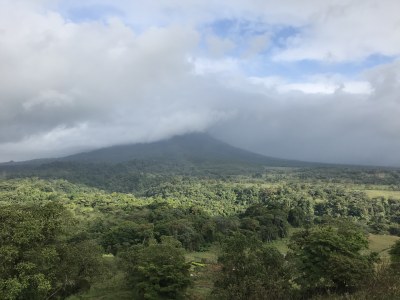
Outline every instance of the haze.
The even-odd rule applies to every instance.
[[[175,135],[199,131],[206,132],[233,145],[271,156],[309,161],[400,166],[400,23],[399,18],[400,4],[398,0],[346,0],[228,1],[187,0],[183,1],[90,0],[78,1],[0,0],[0,161],[60,156],[90,149],[118,144],[155,141]]]

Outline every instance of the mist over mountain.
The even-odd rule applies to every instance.
[[[193,178],[203,177],[216,178],[221,178],[233,176],[252,176],[257,173],[260,177],[268,168],[285,167],[296,168],[318,166],[318,164],[298,161],[294,161],[265,156],[231,146],[203,133],[193,133],[177,136],[157,142],[122,145],[109,147],[59,158],[47,158],[18,162],[11,162],[0,164],[0,176],[7,178],[32,177],[38,177],[48,179],[62,178],[70,181],[111,191],[143,193],[150,188],[156,186],[162,182],[172,180],[177,176],[183,176]]]
[[[290,167],[311,166],[317,164],[299,161],[289,160],[265,156],[235,147],[216,139],[209,135],[204,133],[193,133],[189,134],[175,136],[169,139],[148,143],[142,143],[123,145],[118,145],[58,158],[47,158],[17,162],[11,162],[0,164],[3,166],[34,166],[47,165],[53,163],[66,163],[105,164],[125,164],[134,161],[150,162],[155,165],[159,164],[161,166],[166,164],[185,165],[190,165],[198,167],[215,164],[224,165],[239,165],[251,167]]]
[[[141,143],[135,144],[114,146],[87,152],[80,153],[59,159],[61,161],[81,162],[90,163],[122,163],[137,160],[151,161],[200,164],[209,163],[239,163],[252,165],[275,166],[303,166],[308,164],[304,162],[287,160],[265,156],[241,149],[220,141],[204,133],[193,133],[171,137],[173,138],[150,143]]]

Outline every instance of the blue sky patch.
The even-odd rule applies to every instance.
[[[289,39],[294,37],[300,34],[301,30],[301,28],[297,28],[292,26],[276,26],[274,32],[273,32],[271,41],[274,46],[277,47],[281,48],[285,48]]]
[[[111,16],[123,16],[123,12],[111,6],[101,5],[84,5],[80,6],[68,8],[66,7],[62,10],[65,17],[75,22],[80,23],[78,22],[96,21],[103,20]]]
[[[366,70],[379,65],[389,63],[395,60],[395,57],[384,56],[380,55],[371,55],[364,60],[359,62],[327,63],[315,60],[305,60],[286,62],[277,62],[273,61],[267,56],[260,56],[252,62],[242,66],[244,71],[249,76],[257,76],[261,77],[266,76],[278,76],[283,77],[290,81],[302,80],[307,77],[318,74],[340,74],[349,79],[358,79],[361,73]]]

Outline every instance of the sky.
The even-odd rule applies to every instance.
[[[400,1],[396,0],[184,0],[137,1],[133,0],[0,0],[0,161],[19,160],[47,157],[57,157],[91,149],[118,144],[155,141],[176,135],[194,132],[206,132],[230,144],[269,156],[310,161],[391,166],[400,166]]]

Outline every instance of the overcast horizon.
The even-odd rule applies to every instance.
[[[154,141],[189,132],[205,132],[232,145],[269,156],[307,161],[334,163],[400,166],[400,2],[396,0],[262,1],[223,0],[219,1],[191,0],[130,1],[126,0],[0,0],[0,162],[64,156],[82,151],[119,144]]]

